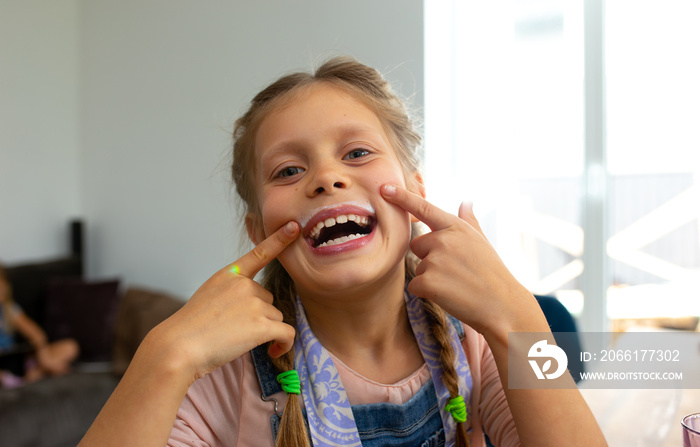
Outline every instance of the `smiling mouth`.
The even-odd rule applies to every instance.
[[[375,221],[374,217],[350,213],[346,214],[341,214],[334,217],[328,217],[319,221],[312,227],[307,236],[314,248],[320,248],[340,244],[369,235],[373,230]]]

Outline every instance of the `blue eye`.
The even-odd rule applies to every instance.
[[[344,157],[347,159],[355,159],[363,157],[369,154],[370,153],[368,150],[364,149],[355,149],[351,151]]]
[[[286,178],[291,177],[300,173],[303,172],[303,169],[299,167],[295,167],[292,166],[284,168],[277,173],[276,177],[279,178]]]

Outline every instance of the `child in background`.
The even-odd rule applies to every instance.
[[[14,302],[10,285],[2,266],[0,266],[0,384],[4,387],[14,387],[33,382],[45,377],[66,374],[79,353],[79,348],[77,342],[71,339],[64,339],[49,343],[46,335],[39,325],[23,312],[21,308]],[[13,360],[8,359],[9,354],[19,350],[15,338],[16,333],[21,334],[31,346],[24,349],[30,354],[28,358],[19,358],[20,362],[12,361],[18,359],[17,354],[12,354]],[[6,359],[9,363],[8,370],[3,370]]]
[[[485,432],[495,445],[580,446],[606,445],[600,429],[572,380],[570,389],[542,390],[512,390],[507,388],[507,332],[549,332],[548,325],[534,297],[510,274],[485,238],[469,206],[462,205],[456,217],[427,203],[419,170],[419,139],[403,106],[378,72],[349,58],[333,58],[311,74],[297,73],[282,78],[259,93],[235,126],[233,178],[245,206],[247,231],[256,248],[212,276],[177,313],[148,333],[122,380],[80,445],[342,446],[484,446]],[[418,235],[417,221],[425,223],[433,231]],[[251,279],[264,268],[262,286]]]

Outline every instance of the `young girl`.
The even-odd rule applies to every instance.
[[[53,376],[66,374],[79,353],[78,343],[72,339],[64,339],[48,342],[46,334],[40,326],[28,316],[22,310],[13,300],[11,287],[4,270],[0,264],[0,387],[13,387],[36,381],[46,376]],[[29,347],[18,347],[15,338],[16,333],[20,334],[27,340]],[[23,351],[27,351],[27,357],[19,356]],[[9,357],[2,358],[3,354],[12,353]]]
[[[570,389],[544,390],[507,389],[507,332],[548,332],[548,326],[533,296],[510,274],[484,236],[469,206],[462,206],[455,217],[427,203],[418,166],[419,139],[399,99],[375,70],[347,58],[335,58],[322,65],[314,74],[297,73],[282,78],[256,95],[248,112],[235,123],[233,179],[247,209],[246,227],[256,248],[212,276],[177,313],[150,332],[142,344],[122,380],[80,445],[267,446],[440,446],[484,446],[484,431],[495,445],[580,446],[606,445],[602,434],[572,380]],[[412,223],[423,221],[433,231],[419,236]],[[264,268],[263,287],[251,279]]]

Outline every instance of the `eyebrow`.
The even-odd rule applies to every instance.
[[[337,126],[333,131],[334,136],[342,140],[355,137],[356,136],[361,137],[365,137],[382,142],[386,142],[385,135],[372,126],[367,126],[362,124],[352,123],[345,123]],[[300,144],[297,140],[283,141],[279,146],[283,148],[290,145],[292,146]],[[278,148],[273,146],[273,151],[276,152]]]
[[[265,155],[259,158],[261,164],[261,168],[265,166],[265,161],[273,159],[281,154],[285,154],[300,155],[305,152],[303,143],[296,141],[285,141],[274,145],[272,148],[265,151]]]
[[[373,127],[362,125],[348,125],[340,129],[341,135],[346,136],[349,138],[354,135],[364,136],[365,135],[373,141],[377,141],[383,144],[389,144],[387,131],[382,127],[380,131]]]

